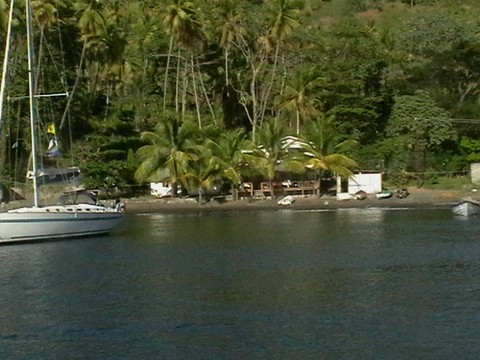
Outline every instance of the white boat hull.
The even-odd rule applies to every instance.
[[[383,191],[381,192],[380,192],[376,194],[376,198],[381,200],[382,199],[387,199],[391,197],[392,197],[393,193],[390,191]]]
[[[470,201],[465,201],[453,206],[452,209],[453,214],[459,216],[472,216],[478,214],[480,206],[478,203]]]
[[[98,206],[82,205],[75,205],[71,206],[50,206],[42,208],[22,208],[7,212],[0,213],[0,243],[7,243],[33,241],[41,241],[57,239],[99,235],[108,233],[117,227],[122,217],[122,213],[113,209],[107,209]]]
[[[295,199],[293,196],[289,195],[288,195],[284,197],[277,202],[278,204],[279,205],[286,206],[290,205],[294,203]]]

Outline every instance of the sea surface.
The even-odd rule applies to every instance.
[[[128,215],[121,227],[109,236],[83,239],[5,246],[0,247],[0,359],[404,359],[479,359],[480,349],[480,218],[455,218],[448,209],[350,209],[330,211],[271,211],[170,215],[161,214]]]

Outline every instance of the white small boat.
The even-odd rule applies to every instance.
[[[289,195],[288,195],[284,197],[277,202],[279,204],[277,205],[287,206],[293,204],[293,203],[295,200],[293,196]]]
[[[360,190],[356,192],[354,196],[356,200],[362,200],[366,199],[367,195],[366,191]]]
[[[339,201],[343,201],[350,200],[354,198],[354,196],[348,193],[337,193],[336,198]]]
[[[382,191],[377,193],[376,196],[377,199],[386,199],[392,197],[393,193],[393,192],[388,190],[384,190]]]
[[[479,212],[480,204],[474,201],[470,200],[465,200],[460,203],[453,206],[452,209],[453,214],[457,216],[471,216],[475,215]]]

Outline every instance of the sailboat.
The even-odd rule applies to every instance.
[[[39,206],[39,179],[41,175],[38,152],[37,115],[37,108],[34,63],[33,32],[31,0],[25,0],[26,13],[29,84],[29,92],[28,97],[30,118],[32,157],[32,170],[30,174],[32,181],[34,197],[34,202],[32,206],[13,209],[0,213],[0,243],[43,241],[54,239],[81,237],[106,234],[118,226],[122,219],[123,207],[118,203],[107,206],[100,203],[97,196],[93,193],[88,191],[68,193],[61,197],[56,205]],[[3,104],[8,57],[14,5],[15,0],[11,0],[8,29],[0,95]],[[2,106],[0,110],[0,124],[2,113]]]

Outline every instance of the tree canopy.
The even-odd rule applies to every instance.
[[[50,0],[34,2],[39,87],[43,93],[63,89],[69,93],[67,101],[49,100],[42,118],[45,123],[54,122],[58,125],[60,143],[67,162],[81,164],[92,185],[101,186],[110,172],[116,177],[115,183],[125,186],[158,178],[166,173],[176,181],[197,178],[199,185],[211,175],[236,184],[244,178],[245,162],[236,146],[266,145],[266,134],[270,131],[271,141],[282,142],[273,130],[282,129],[281,135],[308,136],[318,125],[318,119],[328,119],[328,133],[336,142],[355,141],[356,146],[343,153],[358,169],[373,170],[372,164],[382,164],[379,169],[387,174],[399,171],[448,171],[440,165],[454,158],[463,158],[447,170],[453,173],[464,171],[470,160],[480,157],[478,147],[465,145],[474,143],[480,135],[476,118],[480,119],[479,25],[480,5],[477,1],[410,0],[296,0],[234,1],[168,0],[161,3],[149,0]],[[7,149],[29,137],[25,111],[20,101],[5,108],[9,119],[20,117],[20,126],[8,121],[3,124],[2,137]],[[25,45],[23,16],[20,8],[16,13],[12,46],[15,64],[22,64]],[[4,151],[4,176],[20,181],[19,172],[7,170],[21,156],[25,167],[29,149],[26,145],[21,152]],[[268,144],[271,157],[260,172],[267,179],[274,179],[275,162],[282,162],[281,144]],[[25,92],[26,66],[20,66],[9,75],[12,91],[18,95]],[[0,0],[0,37],[5,40],[8,2]],[[326,160],[324,152],[320,152],[318,158]],[[206,157],[215,157],[215,165]]]

